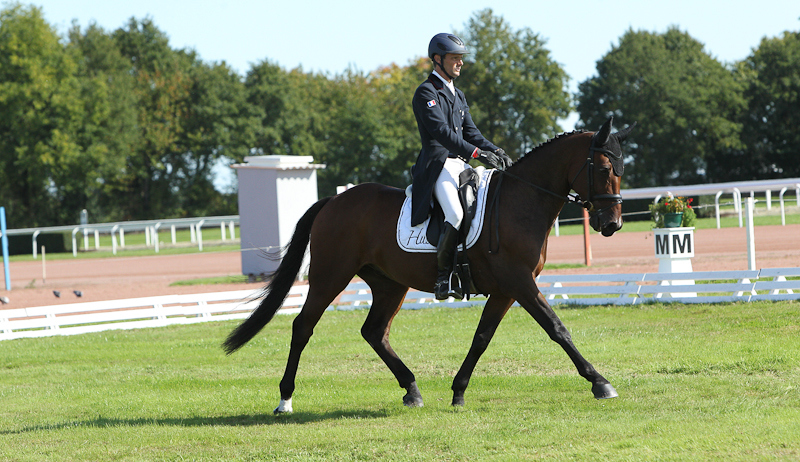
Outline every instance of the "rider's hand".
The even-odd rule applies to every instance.
[[[502,169],[500,170],[504,170],[511,166],[513,162],[511,159],[505,152],[502,148],[498,148],[495,152],[496,155],[502,160],[503,164],[504,164]]]
[[[480,150],[482,149],[476,149],[473,154],[472,157],[478,160],[485,165],[491,168],[495,168],[499,170],[504,170],[504,164],[502,158],[490,151]]]

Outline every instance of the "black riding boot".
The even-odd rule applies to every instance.
[[[457,299],[463,299],[463,290],[457,283],[456,287],[451,287],[451,276],[453,272],[454,260],[456,250],[458,243],[458,230],[449,223],[445,222],[443,231],[438,243],[437,248],[438,275],[434,290],[436,299],[440,300],[444,300],[451,296]]]

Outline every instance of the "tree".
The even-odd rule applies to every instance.
[[[545,46],[547,42],[528,28],[513,31],[503,18],[494,16],[491,9],[484,9],[471,17],[462,36],[470,50],[457,85],[465,92],[472,116],[484,136],[495,144],[503,148],[514,158],[524,153],[562,131],[557,119],[567,117],[571,108],[570,94],[565,90],[569,79],[566,73],[551,57]]]
[[[93,167],[100,163],[103,153],[102,148],[80,134],[87,120],[98,107],[85,107],[80,98],[82,91],[81,84],[76,76],[77,65],[72,55],[66,52],[55,31],[44,20],[40,9],[13,4],[0,12],[0,201],[8,210],[9,220],[15,227],[75,223],[85,195],[84,186],[96,179]]]
[[[225,158],[230,162],[243,160],[254,144],[259,120],[257,113],[251,105],[247,104],[245,87],[239,76],[224,63],[208,64],[198,61],[194,62],[189,74],[191,83],[174,152],[169,155],[171,187],[180,192],[178,208],[174,213],[181,215],[235,214],[237,206],[234,198],[226,198],[214,189],[212,167],[221,159]]]
[[[195,58],[194,53],[181,50],[175,51],[169,47],[168,38],[150,19],[138,20],[131,18],[126,27],[115,30],[112,35],[121,53],[127,59],[134,82],[133,94],[136,101],[138,138],[126,161],[125,176],[121,178],[120,190],[124,191],[123,203],[126,219],[140,219],[175,216],[179,208],[179,191],[172,186],[170,176],[173,171],[172,158],[181,154],[177,143],[182,129],[182,120],[187,110],[186,105],[191,87],[190,70]]]
[[[740,173],[734,179],[744,179],[790,177],[800,177],[800,163],[796,160],[800,149],[800,133],[797,128],[800,124],[800,32],[787,32],[780,37],[763,39],[757,49],[741,63],[742,78],[747,84],[745,94],[748,104],[748,108],[743,119],[743,136],[747,149],[738,153],[741,157],[727,164],[735,166],[732,173]]]
[[[84,121],[79,130],[79,144],[97,152],[94,163],[83,165],[86,171],[78,173],[74,179],[82,182],[69,202],[74,202],[73,209],[89,209],[91,221],[115,221],[125,216],[120,212],[125,209],[120,202],[121,192],[118,187],[121,182],[120,178],[125,170],[127,154],[132,151],[138,138],[136,100],[134,94],[134,81],[127,61],[120,52],[110,34],[92,22],[83,32],[76,23],[69,31],[67,48],[78,64],[76,73],[80,88],[80,98],[85,109]]]
[[[643,187],[704,182],[717,173],[708,171],[708,161],[723,152],[741,148],[739,134],[742,126],[736,121],[744,105],[741,82],[735,78],[734,73],[705,52],[703,44],[673,26],[663,34],[629,30],[621,38],[619,44],[597,62],[597,75],[579,84],[578,105],[581,127],[598,127],[611,115],[619,127],[636,121],[639,125],[629,138],[626,162],[629,166],[623,179],[628,187]]]
[[[248,103],[253,106],[261,120],[254,147],[258,153],[265,155],[305,155],[318,157],[324,148],[322,132],[329,119],[329,109],[324,103],[329,87],[328,79],[322,75],[306,74],[299,68],[288,72],[265,59],[251,68],[246,75],[245,82]]]

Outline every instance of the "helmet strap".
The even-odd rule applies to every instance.
[[[446,77],[450,79],[451,82],[454,82],[455,78],[455,77],[451,76],[443,67],[444,55],[434,55],[436,56],[440,56],[440,63],[437,63],[435,59],[433,60],[435,65],[434,68],[435,68],[437,64],[441,70],[445,75]]]

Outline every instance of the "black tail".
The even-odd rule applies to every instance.
[[[223,347],[227,354],[231,354],[240,348],[254,337],[272,319],[276,312],[280,309],[300,270],[310,238],[311,227],[318,213],[331,197],[327,197],[319,201],[310,207],[297,223],[294,233],[286,251],[286,253],[262,295],[264,297],[259,305],[247,319],[229,334],[223,345]]]

